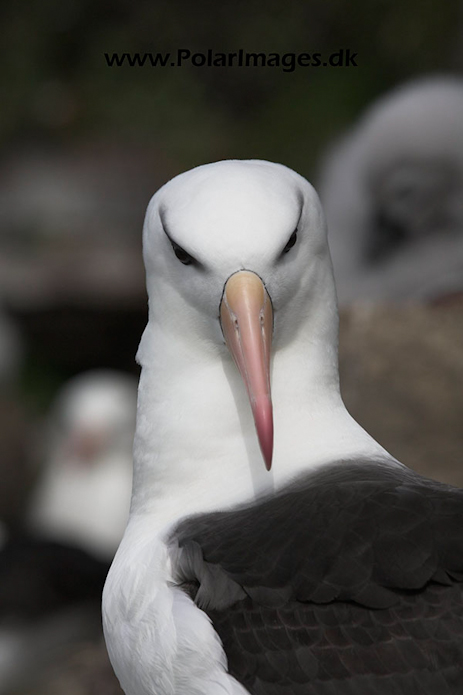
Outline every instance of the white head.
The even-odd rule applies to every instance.
[[[174,178],[156,193],[148,206],[144,228],[144,251],[149,299],[149,322],[142,339],[137,357],[142,366],[135,450],[135,483],[137,487],[137,469],[156,469],[155,482],[170,476],[180,460],[183,479],[195,484],[188,471],[204,465],[210,477],[217,469],[235,466],[234,478],[239,476],[238,468],[244,459],[254,475],[276,476],[295,461],[299,464],[334,443],[322,438],[320,420],[344,410],[339,394],[337,355],[337,308],[324,217],[317,194],[305,179],[284,166],[263,161],[229,161],[201,166]],[[267,469],[271,465],[273,429],[269,382],[271,381],[275,422],[275,450],[272,473],[266,473],[259,451],[253,417]],[[147,477],[142,475],[137,495],[143,499]]]
[[[270,296],[274,312],[274,333],[273,344],[275,350],[293,341],[303,328],[304,317],[311,313],[316,305],[323,305],[330,328],[330,340],[336,333],[336,315],[335,296],[323,212],[316,192],[304,178],[282,165],[256,160],[231,160],[201,166],[176,177],[159,190],[150,202],[145,219],[143,238],[151,321],[176,334],[176,340],[185,340],[190,350],[196,342],[211,350],[222,350],[224,342],[219,319],[219,309],[226,282],[231,275],[244,269],[254,272],[261,278]],[[137,356],[142,366],[147,366],[153,357],[145,352],[143,341]],[[179,258],[185,251],[191,258],[191,262],[184,265]]]
[[[92,467],[104,462],[105,457],[122,452],[126,455],[131,451],[135,422],[137,389],[135,377],[126,373],[109,370],[97,369],[82,373],[69,380],[59,393],[53,407],[51,427],[52,445],[60,454],[62,461],[74,466]]]

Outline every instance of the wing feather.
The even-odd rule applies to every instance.
[[[279,495],[233,511],[204,515],[186,520],[176,529],[171,542],[179,547],[177,567],[179,581],[196,587],[196,602],[207,612],[224,644],[230,671],[253,695],[313,695],[350,694],[401,693],[411,695],[463,693],[463,491],[422,478],[411,471],[362,461],[348,464],[341,463],[300,480]]]

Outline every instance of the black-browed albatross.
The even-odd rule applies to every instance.
[[[173,179],[157,192],[148,206],[144,229],[144,249],[150,317],[138,351],[141,373],[134,455],[133,495],[128,526],[107,579],[103,599],[104,630],[113,666],[126,695],[290,695],[455,694],[463,691],[463,491],[420,477],[392,457],[349,416],[339,394],[337,355],[337,307],[323,214],[316,192],[305,179],[284,166],[261,161],[225,161],[196,168]]]

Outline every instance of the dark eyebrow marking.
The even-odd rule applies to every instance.
[[[298,200],[300,207],[299,216],[296,225],[294,229],[280,253],[280,257],[287,253],[297,242],[297,236],[300,230],[299,226],[303,211],[303,197],[299,190],[298,192]]]
[[[172,238],[167,229],[167,225],[166,223],[164,209],[160,208],[159,213],[160,218],[162,227],[164,232],[167,237],[178,260],[185,265],[195,265],[201,267],[202,265],[193,255],[186,250]]]

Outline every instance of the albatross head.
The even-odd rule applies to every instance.
[[[150,309],[149,328],[170,337],[177,351],[183,344],[186,363],[198,351],[206,355],[228,353],[226,359],[235,361],[247,391],[262,453],[267,469],[271,467],[273,447],[273,423],[270,384],[270,353],[283,352],[291,345],[305,341],[307,359],[315,350],[328,368],[331,381],[337,386],[337,316],[334,286],[322,210],[316,192],[305,179],[284,166],[256,160],[244,161],[232,160],[201,166],[176,177],[159,190],[148,206],[144,229],[144,253]],[[155,361],[146,332],[138,353],[138,360],[144,367]]]

